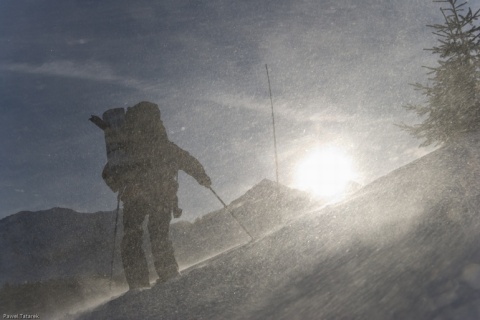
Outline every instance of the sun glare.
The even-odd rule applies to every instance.
[[[354,176],[350,159],[344,152],[336,148],[324,148],[313,151],[297,165],[295,176],[296,183],[295,184],[298,189],[304,190],[321,197],[332,197],[340,195],[345,192],[349,182],[353,180]]]

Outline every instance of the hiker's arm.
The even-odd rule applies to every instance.
[[[186,151],[177,146],[173,144],[175,150],[174,154],[176,155],[178,166],[179,164],[179,169],[185,172],[194,178],[199,184],[208,188],[211,186],[211,182],[210,178],[206,173],[203,167],[200,162]]]

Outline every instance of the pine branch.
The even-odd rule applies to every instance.
[[[476,93],[480,90],[480,27],[474,24],[480,17],[480,9],[474,12],[470,8],[466,8],[467,1],[460,3],[456,0],[433,0],[448,6],[439,9],[444,19],[444,24],[435,24],[426,26],[434,29],[433,33],[437,38],[440,44],[429,49],[425,49],[439,56],[438,67],[423,67],[427,69],[428,85],[416,83],[412,85],[415,91],[420,91],[427,99],[427,103],[423,105],[408,105],[403,107],[408,111],[413,112],[424,119],[422,123],[412,126],[400,125],[400,127],[419,139],[424,140],[422,146],[433,144],[449,143],[454,138],[462,133],[480,129],[480,93]]]

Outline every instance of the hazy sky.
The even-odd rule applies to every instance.
[[[400,107],[406,103],[423,101],[408,83],[425,80],[423,65],[435,65],[436,58],[423,49],[435,45],[435,38],[425,25],[442,21],[438,3],[427,0],[273,0],[269,1],[187,0],[156,1],[80,0],[51,1],[47,0],[2,0],[0,6],[0,218],[21,210],[36,210],[59,206],[86,212],[113,209],[116,205],[115,197],[105,185],[100,175],[106,159],[103,133],[87,120],[91,114],[101,115],[107,108],[131,106],[144,99],[159,104],[170,139],[199,159],[212,179],[214,188],[228,203],[264,178],[275,179],[271,119],[265,63],[269,65],[276,114],[281,183],[291,186],[293,168],[312,147],[326,144],[339,146],[352,157],[360,183],[366,183],[424,154],[427,150],[417,148],[419,143],[393,125],[405,121],[411,123],[415,118]],[[180,176],[180,200],[187,220],[221,207],[211,193],[184,174]],[[469,1],[474,8],[479,2]]]

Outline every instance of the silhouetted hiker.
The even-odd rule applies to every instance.
[[[178,275],[178,265],[175,259],[172,244],[169,238],[169,225],[173,214],[177,217],[181,215],[176,194],[178,190],[177,174],[180,169],[192,176],[199,184],[208,188],[212,184],[201,163],[187,152],[168,140],[167,134],[160,117],[160,112],[156,104],[148,102],[141,102],[136,105],[128,108],[124,116],[124,123],[119,131],[109,133],[114,136],[109,146],[108,135],[109,131],[104,128],[107,141],[107,152],[114,153],[118,151],[122,153],[119,161],[110,158],[102,174],[103,178],[114,192],[119,191],[121,200],[124,204],[123,218],[124,234],[121,246],[121,254],[126,277],[130,289],[149,287],[149,275],[145,253],[142,249],[143,221],[148,215],[148,227],[154,264],[160,283]],[[100,127],[110,125],[97,117],[92,116],[92,121]]]

